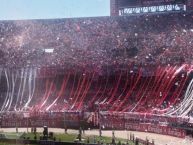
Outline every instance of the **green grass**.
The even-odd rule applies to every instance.
[[[98,141],[102,141],[104,143],[110,143],[112,142],[112,138],[111,137],[107,137],[103,136],[101,138],[98,136],[90,135],[86,135],[82,134],[82,137],[83,141],[81,142],[87,143],[88,139],[89,141],[89,143],[94,143],[94,139],[96,144]],[[77,134],[68,134],[54,133],[54,137],[56,137],[56,141],[70,142],[74,142],[77,137]],[[21,138],[22,140],[24,136],[26,138],[30,137],[28,138],[32,140],[34,139],[34,134],[32,133],[27,133],[23,135],[22,134]],[[125,139],[116,138],[116,142],[118,143],[118,141],[121,141],[121,143],[125,143],[128,141]],[[36,136],[37,136],[37,140],[39,140],[40,136],[44,135],[41,133],[37,133]],[[130,141],[128,142],[132,145],[133,145],[135,144]]]
[[[60,141],[71,142],[75,140],[77,136],[77,134],[64,134],[56,133],[58,134],[54,133],[54,137],[56,137],[56,141]],[[24,134],[19,138],[23,139],[23,137],[28,138],[32,140],[34,140],[34,134],[32,133],[26,133]],[[37,140],[38,140],[41,138],[39,137],[44,135],[41,133],[36,133]]]
[[[14,132],[10,133],[9,133],[4,132],[0,134],[5,134],[6,138],[9,139],[20,139],[23,134],[24,133],[18,133]],[[15,145],[17,144],[12,144],[4,142],[1,142],[0,140],[0,145]],[[24,145],[22,144],[16,143],[18,144],[16,145]],[[33,145],[32,143],[31,145]]]
[[[0,145],[24,145],[22,144],[15,144],[5,143],[1,143],[0,141]],[[39,145],[37,144],[29,144],[32,145]]]
[[[83,143],[87,143],[88,139],[89,141],[89,143],[97,143],[98,141],[100,142],[102,141],[104,143],[110,143],[112,142],[112,138],[111,137],[107,137],[103,136],[100,138],[99,136],[91,135],[86,135],[82,134]],[[74,142],[77,137],[77,134],[70,134],[54,133],[54,137],[56,138],[56,141],[69,142]],[[25,138],[29,138],[30,140],[34,140],[34,134],[32,133],[3,133],[5,134],[7,138],[14,139],[23,139],[25,136]],[[127,141],[126,139],[116,138],[116,140],[117,144],[120,140],[121,142],[122,143],[126,143]],[[44,135],[41,133],[36,133],[37,139],[38,140],[41,138],[39,137]],[[0,141],[0,145],[9,145],[11,144],[1,143]],[[131,145],[134,145],[134,143],[130,141],[127,142]]]
[[[86,138],[84,142],[87,143],[88,137],[90,142],[90,143],[94,143],[94,137],[96,142],[95,143],[99,142],[97,141],[101,142],[102,141],[104,143],[111,143],[112,142],[112,138],[111,137],[107,137],[103,136],[101,138],[98,136],[91,135],[89,136],[84,137]],[[116,138],[116,142],[117,144],[120,140],[121,143],[127,143],[127,141],[126,139]],[[130,141],[128,141],[128,142],[130,145],[134,145],[134,143]]]
[[[14,132],[10,133],[2,133],[5,134],[6,138],[11,139],[19,139],[22,135],[24,133],[17,133]]]

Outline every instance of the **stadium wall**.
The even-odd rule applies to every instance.
[[[108,122],[103,123],[103,124],[105,127],[105,129],[112,129],[125,130],[125,129],[129,130],[145,132],[149,132],[154,133],[166,135],[173,136],[180,138],[185,138],[186,135],[185,130],[181,129],[172,128],[167,126],[156,125],[150,124],[145,124],[127,123],[121,123],[123,124],[117,123],[115,122],[112,127],[112,124]],[[47,126],[53,128],[64,128],[64,122],[63,120],[49,119],[38,119],[40,120],[34,119],[24,119],[20,120],[2,120],[1,124],[1,128],[11,128],[16,127],[20,128],[29,127],[40,127]],[[80,125],[79,122],[68,123],[68,128],[72,128],[77,127]],[[73,126],[69,126],[72,125],[73,123]]]

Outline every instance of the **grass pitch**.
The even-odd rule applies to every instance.
[[[82,134],[82,143],[96,143],[101,142],[105,144],[107,143],[111,143],[112,142],[112,138],[111,137],[107,137],[103,136],[101,137],[94,135],[88,135]],[[35,140],[34,135],[35,137],[35,134],[33,133],[13,133],[15,132],[9,133],[5,133],[5,132],[3,133],[7,139],[24,139]],[[79,135],[75,134],[70,134],[58,133],[54,133],[53,137],[54,136],[56,140],[56,141],[65,142],[73,142],[78,141],[77,136]],[[129,143],[129,145],[133,145],[135,144],[131,141],[125,140],[127,139],[116,138],[116,140],[117,144],[120,140],[121,143]],[[44,135],[41,133],[36,133],[36,139],[36,140],[40,140],[40,137]],[[13,145],[15,144],[11,144],[5,143],[0,141],[0,145]],[[19,145],[21,144],[16,144]],[[51,140],[50,138],[49,140]]]
[[[112,138],[111,137],[107,137],[103,136],[101,137],[92,135],[88,135],[82,134],[82,141],[80,142],[85,143],[96,143],[101,142],[106,143],[110,143],[112,142]],[[56,141],[69,142],[73,142],[78,141],[77,136],[79,135],[75,134],[70,134],[58,133],[54,133],[54,137],[56,138]],[[36,136],[32,133],[26,133],[24,134],[20,137],[21,139],[26,138],[31,139],[29,140],[34,140],[34,136]],[[127,141],[130,145],[134,145],[134,143],[130,141],[128,141],[125,139],[116,138],[116,140],[117,144],[120,140],[121,143],[127,143]],[[38,140],[41,138],[39,137],[44,135],[41,133],[36,133],[37,140]]]

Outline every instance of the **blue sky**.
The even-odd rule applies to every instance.
[[[109,16],[110,14],[110,0],[0,0],[0,20],[8,20],[29,19],[39,19],[60,18],[79,17],[83,17],[104,16]]]

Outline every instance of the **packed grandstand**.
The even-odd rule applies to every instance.
[[[125,16],[69,19],[39,20],[1,21],[0,24],[0,96],[0,126],[5,128],[8,127],[41,127],[44,125],[61,128],[68,126],[68,128],[78,128],[80,124],[86,128],[96,128],[100,125],[105,129],[125,129],[152,132],[184,138],[187,135],[192,133],[193,118],[193,38],[193,12],[176,12],[174,13],[162,13]]]

